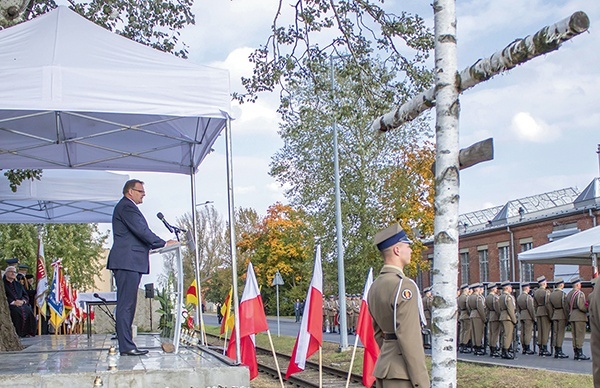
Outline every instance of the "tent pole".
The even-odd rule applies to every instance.
[[[196,241],[198,234],[197,227],[198,223],[195,202],[196,204],[196,195],[195,174],[194,169],[192,166],[190,175],[191,181],[191,195],[192,217],[192,241],[194,245],[195,265],[195,271],[196,289],[198,305],[196,306],[195,319],[200,328],[201,336],[201,344],[205,345],[203,332],[204,330],[203,324],[202,307],[201,282],[200,281],[200,262],[198,245]]]
[[[230,245],[231,259],[233,296],[234,312],[234,323],[236,354],[236,361],[239,365],[241,362],[240,345],[240,331],[238,287],[237,276],[236,240],[235,229],[236,220],[235,213],[233,187],[233,169],[232,158],[231,135],[231,121],[228,117],[225,133],[226,147],[227,175],[228,206],[230,237]]]

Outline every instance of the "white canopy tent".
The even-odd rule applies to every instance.
[[[189,174],[191,178],[192,210],[195,237],[196,233],[195,191],[194,175],[222,130],[226,129],[228,188],[230,225],[234,225],[230,127],[231,113],[228,71],[199,65],[137,43],[97,26],[66,7],[62,6],[34,19],[0,31],[0,75],[2,82],[0,89],[0,167],[5,168],[77,169],[167,172]],[[235,234],[232,228],[231,233],[232,276],[236,281]],[[236,321],[238,316],[237,282],[233,281]],[[200,267],[196,249],[196,268]],[[200,286],[198,271],[195,278]]]
[[[537,264],[565,264],[588,265],[593,266],[595,271],[597,264],[597,255],[600,254],[600,225],[578,233],[518,254],[518,259],[520,262]]]
[[[33,223],[37,224],[56,223],[110,223],[114,207],[122,196],[121,189],[129,178],[128,175],[111,173],[102,171],[67,170],[48,170],[43,173],[43,180],[26,180],[18,188],[17,192],[13,192],[9,187],[8,179],[2,175],[0,179],[0,223]]]

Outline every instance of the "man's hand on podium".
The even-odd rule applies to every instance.
[[[171,239],[166,242],[165,247],[171,246],[180,243],[176,240]]]

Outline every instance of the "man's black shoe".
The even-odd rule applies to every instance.
[[[148,353],[148,350],[145,350],[134,349],[127,351],[119,353],[123,356],[139,356],[144,355]]]

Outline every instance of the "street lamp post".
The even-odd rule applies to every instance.
[[[339,169],[338,142],[337,125],[335,115],[332,111],[333,120],[332,127],[333,132],[334,172],[335,193],[336,233],[338,268],[338,290],[340,334],[340,345],[339,350],[342,351],[348,350],[348,340],[346,314],[345,291],[345,283],[344,260],[342,230],[341,207],[340,182]],[[335,102],[335,88],[334,65],[334,59],[339,59],[349,55],[339,56],[330,55],[330,66],[332,101]]]

